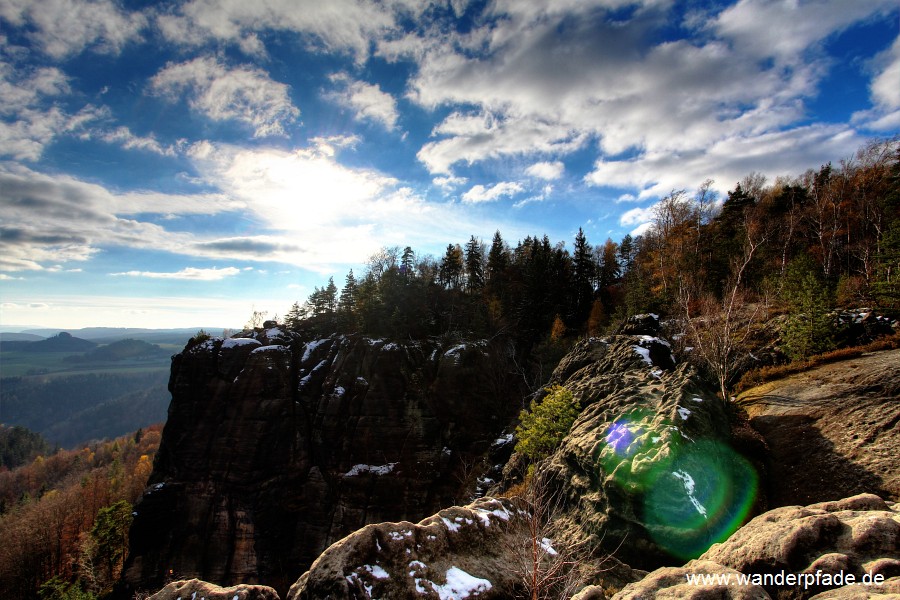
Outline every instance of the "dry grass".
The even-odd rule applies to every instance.
[[[768,366],[751,370],[744,374],[736,386],[734,393],[737,394],[762,384],[794,374],[803,372],[818,366],[859,357],[865,353],[900,348],[900,333],[896,333],[890,336],[884,337],[865,345],[839,349],[811,357],[807,359],[782,365]]]

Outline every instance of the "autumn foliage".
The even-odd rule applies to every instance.
[[[30,464],[11,470],[0,471],[0,587],[7,598],[35,599],[45,582],[44,595],[58,588],[72,597],[90,597],[108,592],[119,574],[127,537],[123,539],[131,513],[131,506],[141,496],[152,468],[153,458],[158,447],[162,428],[159,424],[115,440],[95,443],[76,450],[62,450],[48,456],[39,456]]]

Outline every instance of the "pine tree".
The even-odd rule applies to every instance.
[[[795,261],[789,266],[786,278],[785,292],[792,306],[792,310],[782,332],[782,336],[786,352],[792,360],[800,360],[834,348],[833,325],[828,313],[829,305],[829,296],[826,285],[819,279],[813,261],[807,258],[802,258]]]
[[[462,248],[457,244],[448,244],[446,252],[440,263],[439,272],[439,277],[441,284],[446,288],[459,289],[464,268]]]
[[[573,266],[573,290],[574,318],[577,323],[583,323],[589,313],[593,296],[594,264],[592,258],[592,249],[585,236],[580,226],[575,238],[572,258]]]
[[[299,303],[295,301],[285,317],[285,323],[289,329],[298,329],[305,316],[304,311]]]
[[[341,291],[337,307],[337,316],[338,326],[345,331],[354,331],[357,325],[356,312],[356,307],[357,285],[355,277],[351,268],[346,277],[344,286]]]
[[[484,287],[485,280],[484,269],[484,255],[483,244],[472,235],[467,243],[465,247],[464,259],[467,278],[466,281],[466,286],[468,293],[473,293]]]
[[[619,245],[618,253],[619,263],[622,275],[631,270],[634,264],[635,252],[636,250],[634,240],[630,234],[626,234],[622,239]]]
[[[400,270],[400,274],[408,280],[415,276],[415,254],[410,246],[406,246],[403,251],[401,259]]]

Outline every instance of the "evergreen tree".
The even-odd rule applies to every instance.
[[[834,345],[833,324],[828,312],[830,300],[826,285],[820,279],[812,260],[806,257],[791,262],[786,277],[785,293],[792,307],[791,313],[784,327],[782,334],[786,352],[792,360],[800,360],[833,349]]]
[[[459,289],[464,269],[463,250],[458,244],[448,244],[445,254],[441,261],[439,269],[439,277],[440,283],[446,288]]]
[[[410,246],[406,246],[403,251],[401,258],[400,271],[401,276],[408,280],[415,276],[416,257],[414,252]]]
[[[632,269],[634,262],[635,244],[631,234],[626,234],[620,242],[618,252],[619,258],[618,262],[623,275]]]
[[[294,302],[285,317],[285,323],[289,329],[298,329],[306,315],[299,302]]]
[[[592,257],[592,249],[580,226],[575,238],[572,257],[573,267],[573,306],[574,319],[576,323],[583,323],[590,311],[593,295],[593,287],[592,282],[595,278],[595,267]]]
[[[356,314],[356,305],[357,285],[355,277],[351,268],[346,277],[344,286],[341,291],[337,307],[337,314],[338,326],[345,331],[354,331],[357,325]]]
[[[484,253],[483,244],[472,235],[467,243],[465,247],[464,255],[465,267],[467,277],[466,282],[466,287],[469,292],[473,293],[483,288],[485,283],[484,266]]]

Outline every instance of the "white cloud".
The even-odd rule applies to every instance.
[[[215,121],[234,120],[243,122],[253,127],[255,137],[285,135],[285,128],[299,116],[300,112],[291,102],[287,85],[274,81],[262,70],[252,66],[227,67],[212,57],[200,57],[187,62],[176,64],[170,63],[150,80],[150,91],[174,99],[186,95],[192,109]]]
[[[876,58],[876,62],[881,65],[880,72],[873,78],[871,86],[872,94],[877,104],[894,109],[900,108],[900,37],[898,37],[890,48]]]
[[[42,154],[44,147],[60,135],[78,132],[88,123],[102,117],[105,112],[89,104],[75,114],[68,113],[55,104],[57,100],[71,91],[69,77],[55,67],[31,68],[19,68],[0,57],[0,135],[0,156],[7,156],[19,160],[37,161]],[[6,41],[4,36],[0,36],[0,45]]]
[[[174,11],[159,15],[157,22],[164,35],[174,43],[199,47],[213,40],[235,43],[244,50],[256,56],[261,50],[261,43],[258,39],[249,45],[244,41],[255,32],[270,30],[300,34],[299,41],[313,48],[319,47],[333,52],[354,54],[360,62],[367,56],[371,41],[395,30],[395,13],[426,9],[427,5],[415,3],[405,5],[401,2],[377,2],[373,0],[331,0],[327,2],[308,2],[298,3],[294,0],[269,0],[265,2],[247,2],[243,0],[193,0],[177,7]]]
[[[684,22],[697,33],[693,38],[651,42],[663,38],[675,15],[672,2],[602,1],[535,3],[505,1],[493,2],[486,11],[498,18],[488,18],[465,34],[430,29],[385,41],[378,46],[379,54],[389,60],[414,60],[419,67],[409,84],[409,99],[427,108],[450,107],[453,112],[431,132],[433,138],[419,150],[418,159],[434,174],[450,174],[453,165],[492,161],[508,157],[566,155],[596,140],[603,163],[625,162],[620,174],[647,159],[647,168],[662,154],[685,156],[699,164],[709,149],[756,147],[780,135],[806,137],[799,124],[808,119],[806,100],[815,97],[831,65],[824,54],[823,41],[863,20],[896,9],[895,0],[874,0],[847,5],[843,0],[825,0],[816,3],[743,0],[717,14],[692,12]],[[730,165],[743,164],[760,171],[764,162],[745,156],[727,156]],[[802,146],[811,153],[797,157],[805,168],[824,155],[813,146]],[[622,181],[626,187],[647,185],[648,174]],[[627,6],[635,9],[612,19],[608,11]],[[893,79],[885,74],[884,94],[891,96]],[[882,127],[890,123],[888,115],[882,117]],[[704,172],[697,181],[712,175]]]
[[[803,59],[802,55],[811,47],[830,36],[875,13],[896,10],[896,3],[892,0],[867,0],[849,3],[844,0],[821,0],[814,2],[758,0],[742,0],[722,11],[709,27],[719,36],[730,41],[740,52],[759,58],[774,58],[781,62],[794,63]]]
[[[641,208],[640,207],[631,209],[622,214],[619,219],[619,223],[626,226],[643,224],[652,220],[654,216],[654,208],[652,205],[651,207]]]
[[[175,156],[178,149],[174,146],[163,146],[153,135],[145,136],[136,136],[127,126],[120,126],[113,130],[109,131],[103,131],[96,133],[97,137],[108,143],[118,144],[127,149],[143,150],[164,156]]]
[[[474,186],[462,195],[462,201],[465,203],[473,203],[492,202],[506,196],[512,196],[523,191],[523,187],[519,183],[513,182],[501,182],[487,188],[480,184]]]
[[[709,148],[674,154],[664,151],[648,151],[629,159],[615,160],[598,159],[593,171],[584,177],[589,185],[633,188],[639,191],[636,199],[661,197],[673,189],[691,189],[708,178],[715,180],[714,189],[721,193],[727,192],[750,171],[758,171],[772,178],[781,175],[794,176],[813,166],[825,163],[839,157],[850,157],[866,140],[851,128],[839,125],[814,125],[752,136],[735,136],[713,143]]]
[[[188,267],[176,272],[164,272],[132,271],[116,273],[112,273],[113,276],[122,276],[139,277],[157,279],[169,279],[203,281],[218,281],[228,277],[232,277],[240,273],[240,269],[234,267],[218,268],[200,268]]]
[[[331,76],[331,80],[343,87],[340,91],[329,94],[329,97],[353,111],[357,121],[372,121],[380,123],[388,130],[395,128],[399,115],[396,101],[390,94],[383,92],[379,86],[351,79],[346,73],[339,73]]]
[[[548,180],[554,180],[559,179],[563,176],[565,168],[563,163],[559,160],[554,162],[542,162],[536,163],[528,167],[525,172],[532,177]]]
[[[452,165],[463,161],[470,164],[490,158],[498,158],[513,154],[528,154],[536,152],[551,153],[567,153],[580,147],[586,139],[586,135],[546,121],[530,119],[499,118],[490,113],[470,114],[454,112],[435,128],[431,135],[445,139],[425,144],[417,154],[418,159],[423,162],[431,173],[450,174]]]
[[[213,145],[203,158],[195,158],[194,166],[206,181],[217,186],[224,195],[246,205],[246,213],[254,215],[271,234],[264,236],[227,238],[205,241],[195,249],[198,255],[220,257],[239,256],[281,261],[327,271],[338,264],[360,263],[380,247],[393,245],[431,248],[438,240],[463,239],[486,228],[484,222],[453,203],[430,203],[392,177],[373,169],[344,166],[333,153],[324,152],[319,144],[307,148],[288,151],[271,148],[244,149],[226,145]]]
[[[455,188],[468,182],[468,178],[457,176],[439,176],[432,179],[432,182],[435,186],[439,187],[446,193]]]
[[[29,27],[28,36],[49,56],[58,59],[77,54],[88,48],[101,53],[111,54],[118,53],[128,42],[140,39],[140,32],[146,25],[146,17],[140,12],[126,13],[110,0],[4,0],[0,5],[0,16],[17,27]]]
[[[189,252],[193,235],[169,232],[159,225],[129,217],[144,214],[215,214],[232,210],[240,205],[219,195],[171,196],[154,192],[114,194],[99,185],[80,181],[72,177],[41,174],[22,167],[0,166],[0,204],[4,217],[0,230],[0,271],[45,270],[54,271],[61,263],[87,261],[105,246],[124,246],[182,253]]]

